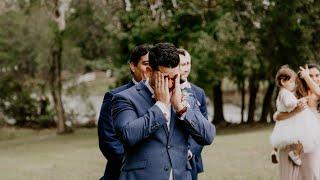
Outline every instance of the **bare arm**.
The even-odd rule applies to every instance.
[[[320,88],[311,78],[309,74],[309,70],[307,66],[305,69],[301,67],[300,68],[300,72],[301,78],[303,78],[306,82],[312,93],[313,93],[319,97],[320,97]]]
[[[319,97],[320,97],[320,87],[309,77],[311,76],[307,76],[305,79],[306,82],[312,93],[313,93]]]
[[[279,121],[285,120],[292,117],[296,114],[293,110],[292,112],[288,113],[289,112],[275,112],[273,116],[274,120]]]
[[[298,105],[293,111],[289,112],[275,112],[273,116],[273,119],[277,121],[280,121],[285,120],[292,117],[306,108],[307,104],[306,102],[302,102],[298,104]]]

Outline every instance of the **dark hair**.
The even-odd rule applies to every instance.
[[[316,64],[307,64],[309,70],[310,69],[315,68],[320,71],[320,69],[318,65]]]
[[[159,43],[150,49],[149,54],[149,63],[150,67],[154,70],[159,70],[159,66],[167,67],[169,68],[173,68],[178,66],[180,62],[179,55],[177,49],[173,44],[169,43]]]
[[[141,44],[143,45],[136,46],[131,53],[130,58],[130,63],[132,63],[136,65],[138,64],[141,57],[145,55],[149,52],[151,46],[147,44]]]
[[[290,69],[288,65],[283,65],[278,71],[276,75],[276,76],[275,80],[278,87],[282,87],[281,82],[281,80],[287,81],[291,79],[294,76],[296,76],[296,73],[291,69]]]
[[[307,64],[307,65],[309,69],[316,68],[319,72],[320,70],[320,69],[318,65],[316,64]],[[319,113],[320,111],[320,101],[318,101],[318,104],[317,109]]]

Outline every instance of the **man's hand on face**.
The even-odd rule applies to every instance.
[[[155,97],[156,101],[159,101],[163,103],[168,106],[170,105],[170,95],[169,91],[168,78],[164,78],[164,75],[162,73],[158,72],[156,72],[155,85],[154,94],[155,92]]]
[[[175,77],[174,84],[174,88],[172,92],[171,103],[174,108],[177,112],[184,108],[184,105],[182,103],[182,94],[180,86],[180,74],[179,74]]]

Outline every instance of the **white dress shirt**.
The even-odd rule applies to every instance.
[[[191,86],[190,84],[187,79],[186,81],[181,84],[180,85],[181,90],[182,89],[189,88],[190,90]]]

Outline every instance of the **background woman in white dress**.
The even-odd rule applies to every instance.
[[[320,127],[317,119],[313,112],[310,108],[306,108],[306,109],[287,119],[282,121],[277,121],[270,137],[270,141],[273,147],[279,149],[285,148],[290,145],[290,150],[288,154],[289,157],[295,165],[301,165],[301,161],[300,156],[302,150],[307,153],[314,151],[316,147],[320,144]],[[290,112],[297,108],[299,102],[306,102],[308,94],[308,88],[306,84],[301,82],[305,81],[297,77],[296,73],[291,69],[287,66],[282,66],[278,71],[276,77],[276,81],[277,85],[280,89],[277,99],[277,112]]]
[[[304,180],[320,180],[320,147],[318,147],[317,150],[311,153],[304,153],[301,155],[302,161],[302,165],[299,167],[292,164],[288,159],[286,154],[289,151],[283,148],[280,152],[280,179],[297,180],[295,179]],[[320,71],[318,66],[310,64],[306,69],[301,68],[301,76],[306,82],[310,88],[308,101],[308,105],[315,113],[315,117],[317,114],[317,108],[319,104],[320,90],[319,86],[320,84]],[[294,111],[290,113],[280,113],[276,112],[273,119],[280,121],[291,117],[306,107],[306,104],[299,104],[299,108]],[[320,124],[320,118],[319,121]]]

